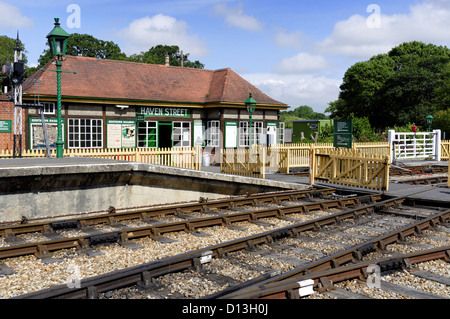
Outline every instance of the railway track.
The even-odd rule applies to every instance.
[[[415,204],[407,198],[384,199],[375,195],[359,197],[345,195],[337,200],[322,199],[318,202],[299,205],[287,201],[275,208],[264,209],[252,212],[262,212],[257,217],[247,214],[245,219],[236,220],[234,232],[243,231],[242,223],[260,224],[268,228],[273,224],[272,230],[262,231],[233,240],[128,268],[80,280],[78,288],[66,283],[39,291],[21,295],[15,298],[113,298],[118,296],[149,298],[228,298],[297,297],[298,281],[309,274],[332,270],[364,262],[374,262],[380,253],[387,254],[386,250],[388,246],[406,242],[412,237],[433,236],[436,242],[441,243],[449,240],[448,222],[450,211],[434,206],[408,206]],[[318,280],[314,279],[314,289],[320,289],[326,282],[328,290],[330,279],[322,275]],[[288,290],[266,293],[266,287],[276,289],[285,284],[291,284]],[[205,231],[212,233],[215,226],[210,224],[197,224]],[[277,221],[289,222],[288,226],[276,225]],[[418,246],[422,250],[424,245],[412,243],[408,246]],[[436,229],[435,235],[424,234]],[[132,285],[124,290],[114,291]],[[189,227],[183,226],[192,232]]]
[[[183,231],[200,236],[205,235],[197,229],[220,225],[232,228],[234,223],[243,222],[261,223],[260,218],[274,217],[287,219],[289,214],[322,209],[339,208],[351,205],[358,205],[363,201],[372,201],[381,199],[381,195],[352,196],[348,198],[326,199],[334,195],[335,189],[289,192],[243,198],[172,206],[120,213],[112,213],[67,220],[4,226],[0,231],[4,242],[0,250],[0,259],[8,258],[32,254],[40,258],[49,258],[53,251],[73,248],[82,249],[89,254],[94,254],[92,247],[100,244],[118,242],[124,246],[135,247],[130,240],[142,237],[149,237],[164,243],[173,241],[163,236],[167,233]],[[132,227],[119,223],[132,220],[140,220],[144,226]],[[256,210],[252,208],[269,203],[281,203],[272,208]],[[65,235],[66,229],[76,229],[75,235]],[[33,235],[31,242],[25,242],[24,238],[29,234]],[[292,205],[283,206],[283,201],[294,201]],[[223,213],[224,208],[229,213]],[[109,226],[105,231],[104,226]]]
[[[448,187],[448,176],[428,176],[430,177],[414,178],[398,180],[395,182],[400,183],[414,185],[427,185],[439,187]]]

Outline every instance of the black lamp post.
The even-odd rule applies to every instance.
[[[61,106],[61,69],[63,56],[66,54],[67,42],[70,35],[60,27],[59,18],[55,18],[54,28],[47,36],[48,42],[50,46],[50,51],[56,59],[57,85],[57,125],[58,133],[57,131],[56,152],[57,158],[63,158],[64,142],[62,136],[62,129]]]
[[[245,102],[246,107],[248,112],[249,112],[249,148],[251,148],[252,144],[252,115],[255,111],[257,101],[252,97],[252,93],[249,93],[249,97]]]

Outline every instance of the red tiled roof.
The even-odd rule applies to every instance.
[[[62,96],[100,99],[177,102],[185,102],[206,104],[211,103],[244,103],[251,92],[258,105],[264,105],[278,107],[287,107],[287,105],[269,97],[230,69],[210,70],[187,68],[150,64],[110,60],[100,60],[95,58],[72,56],[67,56],[62,65],[62,71],[75,71],[77,74],[61,73]],[[24,82],[23,89],[24,95],[34,95],[37,91],[36,80],[40,80],[39,85],[39,95],[44,96],[56,96],[56,72],[38,70]],[[55,62],[51,61],[42,69],[56,70]]]

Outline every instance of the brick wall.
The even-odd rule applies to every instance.
[[[14,121],[14,107],[12,102],[1,100],[0,96],[0,120],[11,120],[11,133],[6,133],[0,132],[0,150],[13,150],[14,142],[13,136],[14,132],[14,127],[13,129]],[[25,111],[22,111],[22,150],[27,149],[25,142],[25,136],[24,131],[25,125],[24,121],[25,115]]]

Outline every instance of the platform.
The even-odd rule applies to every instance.
[[[0,222],[20,220],[22,216],[31,219],[99,211],[105,211],[111,206],[118,208],[139,207],[199,200],[203,198],[209,200],[230,196],[287,190],[310,189],[309,178],[296,175],[278,174],[267,174],[265,179],[245,177],[220,173],[219,165],[203,167],[201,171],[133,162],[88,158],[67,158],[58,159],[53,158],[24,158],[0,160]],[[390,183],[389,190],[383,194],[390,196],[406,196],[426,200],[450,202],[450,189],[430,186]],[[328,183],[314,183],[320,187],[334,187],[359,192],[380,193],[380,191]],[[448,165],[447,162],[437,163],[433,161],[433,165]],[[422,161],[413,165],[431,165]],[[443,207],[449,207],[446,203]]]
[[[450,188],[440,188],[432,186],[414,185],[390,182],[389,187],[389,191],[383,193],[386,195],[391,196],[405,196],[422,199],[426,199],[450,202]],[[309,177],[302,177],[294,175],[281,174],[275,173],[277,174],[266,174],[266,180],[281,182],[293,185],[309,185]],[[425,166],[432,165],[449,167],[448,161],[435,161],[413,160],[407,161],[397,162],[397,165],[412,166]],[[379,191],[342,185],[329,183],[319,183],[317,182],[313,185],[324,187],[334,187],[358,190],[359,191],[364,190],[375,193],[379,193]],[[219,166],[212,166],[208,167],[203,167],[202,170],[219,174],[220,170]]]

